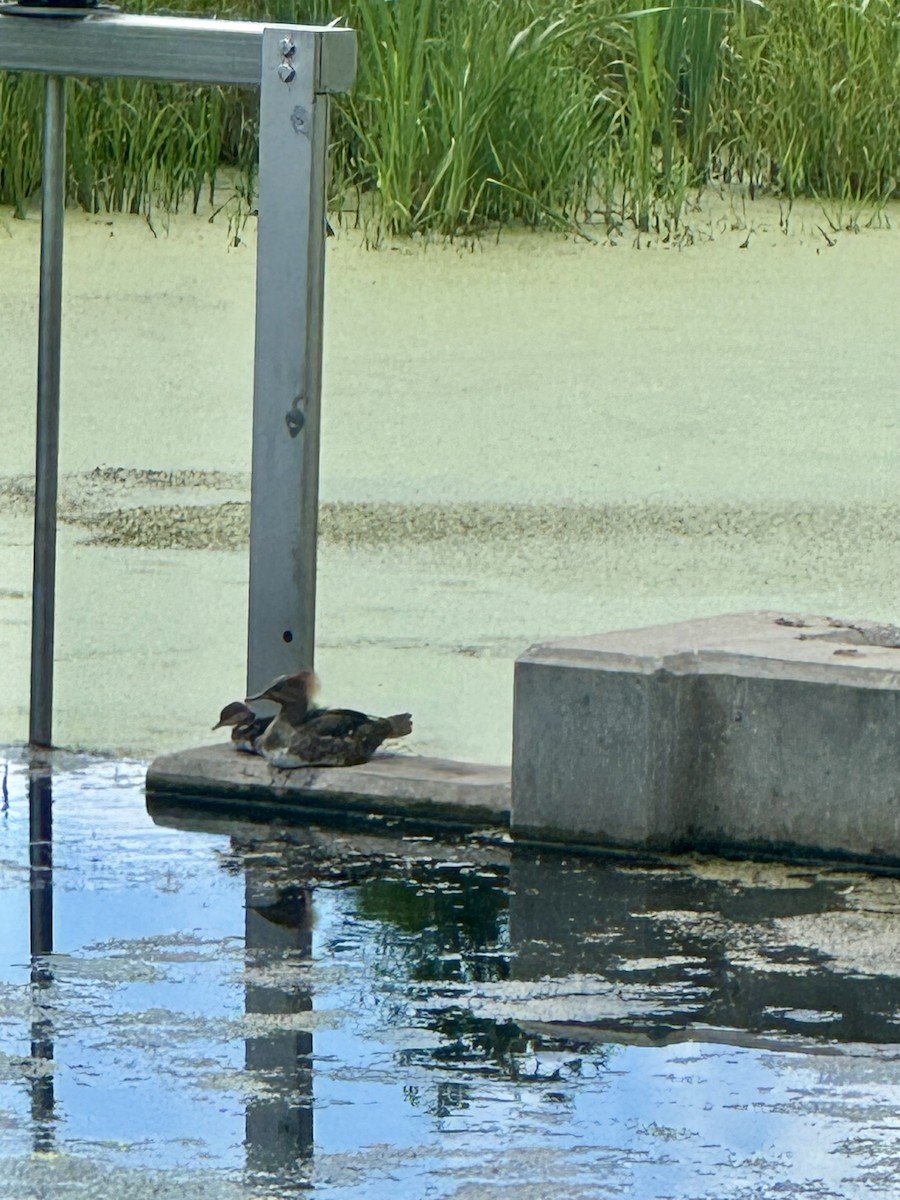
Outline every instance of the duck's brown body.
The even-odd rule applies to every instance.
[[[248,700],[268,699],[280,705],[282,710],[256,742],[256,749],[275,767],[290,769],[306,766],[348,766],[366,763],[386,739],[405,736],[413,730],[411,716],[407,713],[380,718],[350,709],[311,709],[309,700],[317,682],[313,672],[301,671],[295,675],[279,677],[262,692]]]
[[[412,732],[411,714],[405,713],[383,718],[374,717],[352,710],[327,709],[312,711],[296,729],[288,744],[265,756],[274,766],[289,768],[309,765],[330,766],[350,766],[366,763],[386,740],[405,736]]]

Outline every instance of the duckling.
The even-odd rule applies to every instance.
[[[314,674],[308,671],[280,678],[258,695],[247,700],[269,699],[282,706],[280,714],[257,743],[259,751],[273,766],[289,769],[305,766],[351,766],[367,762],[386,739],[407,736],[412,730],[412,717],[408,712],[380,719],[355,710],[311,708],[308,699],[318,682]]]
[[[256,743],[258,738],[267,728],[272,721],[272,717],[260,717],[244,703],[234,701],[223,708],[217,724],[212,727],[213,731],[223,727],[232,726],[231,740],[232,746],[237,750],[249,753],[259,753]]]

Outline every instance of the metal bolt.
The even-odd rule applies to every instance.
[[[278,44],[281,52],[284,57],[289,58],[294,55],[296,48],[294,42],[288,37],[283,37]]]
[[[295,69],[290,63],[284,62],[278,66],[277,72],[282,82],[289,83],[295,78],[296,74]]]

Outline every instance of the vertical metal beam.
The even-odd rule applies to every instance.
[[[312,666],[314,653],[322,327],[324,271],[325,167],[328,132],[328,96],[316,93],[319,40],[315,33],[280,28],[263,33],[260,115],[259,202],[250,549],[248,689],[259,690],[276,674]]]
[[[31,667],[30,743],[39,746],[50,746],[52,737],[53,676],[57,505],[62,264],[65,200],[65,78],[58,76],[47,76],[43,136],[43,159],[37,407]]]

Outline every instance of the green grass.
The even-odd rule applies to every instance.
[[[338,15],[359,32],[360,62],[356,89],[334,105],[332,203],[340,209],[366,213],[373,235],[466,231],[497,223],[572,225],[597,216],[642,230],[678,224],[690,190],[714,181],[742,180],[754,196],[760,189],[818,198],[832,224],[852,223],[863,207],[878,209],[896,191],[900,148],[900,13],[895,0],[680,0],[643,4],[620,0],[332,0],[173,0],[166,11],[282,21],[325,22]],[[247,202],[253,187],[258,113],[255,94],[247,89],[176,86],[148,82],[72,80],[69,85],[69,181],[71,198],[89,210],[138,211],[225,202],[233,186],[217,191],[221,167]],[[0,199],[23,215],[40,182],[41,81],[0,74]],[[163,8],[150,0],[129,0],[130,12]]]

